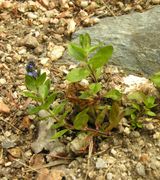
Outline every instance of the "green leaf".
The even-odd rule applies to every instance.
[[[49,91],[51,84],[51,82],[48,78],[45,82],[46,87],[47,85],[47,87]]]
[[[43,101],[47,96],[49,92],[48,88],[45,84],[41,84],[43,85],[40,85],[38,90],[40,95],[42,97]]]
[[[132,103],[132,107],[137,110],[140,111],[140,105],[136,103]]]
[[[131,93],[127,96],[129,100],[135,100],[140,103],[142,103],[145,99],[145,94],[142,92],[136,91]]]
[[[87,49],[89,49],[91,45],[91,39],[88,33],[84,33],[86,34],[81,34],[79,37],[79,42],[82,47],[82,48]]]
[[[74,43],[70,43],[68,46],[68,51],[69,55],[75,58],[75,60],[81,61],[85,61],[86,59],[86,54],[85,50],[76,44]]]
[[[66,104],[66,101],[63,102],[54,107],[53,108],[52,113],[55,115],[57,115],[63,111]]]
[[[53,102],[55,99],[57,94],[58,93],[54,92],[53,93],[49,95],[45,101],[46,102],[42,105],[43,107],[43,109],[47,110]]]
[[[26,98],[27,97],[31,98],[36,101],[41,102],[42,102],[42,99],[39,97],[34,93],[28,91],[24,91],[23,94]]]
[[[113,47],[111,46],[106,46],[104,47],[99,49],[95,55],[88,61],[88,64],[92,66],[93,69],[95,69],[99,68],[103,66],[108,62],[109,58],[111,58],[113,51]]]
[[[154,96],[150,96],[148,97],[144,100],[144,102],[145,106],[150,109],[158,105],[156,104],[155,103],[155,97]]]
[[[137,110],[129,107],[128,106],[125,110],[125,114],[123,115],[128,116],[129,116],[135,112]]]
[[[108,109],[106,106],[98,115],[95,121],[96,128],[98,128],[98,130],[101,126],[101,125],[103,122],[106,115],[106,113]]]
[[[109,115],[109,123],[110,123],[108,127],[107,127],[105,131],[109,131],[112,130],[112,129],[117,127],[124,114],[122,110],[120,109],[119,104],[115,101],[111,107],[111,109]]]
[[[93,83],[89,85],[89,90],[88,90],[84,92],[82,92],[82,94],[78,97],[82,99],[86,99],[98,93],[101,89],[101,87],[102,87],[100,83]]]
[[[149,109],[145,111],[145,114],[152,117],[156,116],[156,114],[150,110]]]
[[[150,80],[151,78],[151,81],[156,85],[154,86],[160,87],[160,72],[159,72],[157,73],[156,73],[152,76],[151,76]]]
[[[43,109],[43,108],[42,104],[41,106],[33,107],[28,109],[28,113],[31,115],[36,114],[41,110]]]
[[[121,99],[122,95],[122,93],[119,93],[121,92],[115,89],[113,89],[109,91],[104,95],[104,97],[114,99],[112,100],[119,101]]]
[[[93,95],[97,93],[101,90],[102,87],[100,83],[93,83],[89,85],[90,93]]]
[[[63,136],[63,135],[70,130],[67,129],[63,129],[65,130],[62,130],[56,133],[52,136],[52,139],[56,139]]]
[[[142,123],[138,122],[135,120],[131,120],[131,126],[134,128],[143,128],[143,127]]]
[[[137,117],[138,116],[134,113],[131,114],[131,119],[135,121]]]
[[[34,77],[27,75],[25,75],[25,84],[27,88],[28,89],[35,92],[37,91],[36,80]]]
[[[53,125],[52,126],[53,129],[56,129],[64,126],[65,122],[64,124],[64,121],[61,121]]]
[[[91,97],[90,91],[85,91],[84,93],[83,91],[79,97],[81,99],[86,99]]]
[[[71,70],[68,74],[66,78],[68,81],[72,82],[76,82],[80,81],[85,78],[90,74],[89,70],[85,68],[78,68]]]
[[[87,123],[89,119],[89,117],[87,113],[88,109],[89,108],[86,109],[81,112],[75,117],[74,124],[74,128],[78,130],[80,130],[86,127]]]
[[[100,48],[101,45],[99,43],[98,45],[92,46],[90,47],[89,51],[90,53],[93,52],[99,48]]]
[[[97,69],[96,70],[95,75],[97,79],[101,76],[102,72],[102,67]]]
[[[46,73],[45,72],[43,73],[37,77],[36,82],[37,87],[38,87],[44,83],[46,79]]]

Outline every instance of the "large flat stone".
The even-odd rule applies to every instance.
[[[142,74],[149,75],[155,72],[160,71],[160,6],[157,6],[147,11],[142,13],[134,13],[117,17],[107,17],[101,20],[100,23],[92,27],[82,29],[76,32],[73,36],[74,40],[79,34],[87,32],[91,35],[94,43],[97,40],[103,41],[107,44],[112,44],[114,48],[114,53],[112,58],[109,63],[113,64],[118,65],[127,70],[134,72],[138,72]]]

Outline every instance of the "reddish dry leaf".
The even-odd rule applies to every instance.
[[[64,175],[63,171],[57,170],[54,169],[50,171],[46,168],[40,170],[38,175],[37,180],[62,180],[62,178]]]
[[[31,121],[28,116],[25,116],[25,118],[24,116],[21,124],[20,127],[20,128],[24,129],[22,128],[26,129],[30,129],[29,128],[31,125]]]
[[[2,101],[0,101],[0,113],[9,113],[10,111],[9,107]]]
[[[31,157],[30,162],[30,166],[32,166],[34,168],[38,168],[42,167],[45,163],[45,162],[44,158],[42,154],[35,154]]]
[[[20,158],[22,153],[21,149],[18,147],[14,147],[16,148],[11,148],[7,150],[9,153],[11,155],[16,158]]]

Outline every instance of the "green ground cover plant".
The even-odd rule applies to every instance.
[[[68,48],[68,54],[78,62],[78,66],[70,71],[65,78],[68,82],[68,86],[64,94],[59,91],[51,90],[51,80],[47,78],[46,73],[41,73],[33,62],[29,62],[26,68],[27,72],[25,78],[25,82],[27,89],[23,94],[27,97],[31,98],[34,102],[34,106],[31,106],[28,111],[29,114],[37,114],[41,110],[46,110],[49,115],[45,119],[52,117],[55,122],[52,127],[58,131],[53,135],[52,139],[61,137],[65,134],[73,132],[77,135],[80,133],[85,133],[91,136],[107,136],[112,129],[117,127],[123,116],[130,120],[130,123],[133,128],[142,128],[142,123],[137,120],[144,115],[152,117],[156,116],[154,109],[157,105],[155,96],[148,96],[141,92],[134,92],[128,95],[127,98],[130,104],[125,108],[121,105],[122,93],[116,89],[110,89],[104,93],[103,85],[101,82],[100,78],[103,72],[103,67],[107,64],[113,53],[113,47],[109,45],[106,45],[100,42],[92,46],[90,37],[88,33],[79,35],[79,43],[69,43]],[[151,79],[157,87],[160,87],[160,74],[155,74]],[[80,83],[83,79],[87,79],[90,84],[88,86],[84,86]]]
[[[102,89],[102,85],[99,79],[102,73],[102,69],[107,63],[113,52],[113,47],[102,43],[97,43],[99,44],[91,46],[91,39],[89,34],[82,34],[79,38],[79,44],[73,43],[71,42],[68,46],[68,51],[71,56],[77,61],[79,61],[79,66],[69,72],[66,78],[68,80],[69,84],[68,88],[65,95],[61,99],[59,102],[56,102],[59,95],[60,97],[60,92],[50,91],[51,81],[47,78],[45,73],[42,73],[38,70],[33,62],[29,62],[26,68],[27,72],[25,79],[25,83],[28,90],[24,92],[24,96],[32,98],[36,103],[35,107],[29,107],[29,114],[36,114],[43,109],[50,113],[49,117],[51,117],[57,122],[51,127],[57,129],[57,133],[51,138],[56,138],[60,137],[65,133],[69,131],[82,131],[91,134],[95,136],[100,135],[104,136],[108,134],[108,132],[117,127],[123,115],[123,111],[121,107],[121,98],[122,94],[118,90],[114,89],[110,90],[104,94],[101,93]],[[80,81],[87,78],[88,78],[90,83],[88,87],[83,87],[80,85]],[[106,101],[110,99],[109,103]]]
[[[143,92],[137,91],[130,93],[127,97],[130,104],[130,106],[125,109],[125,116],[129,117],[130,123],[131,121],[131,126],[134,128],[142,128],[142,122],[139,122],[138,119],[143,116],[145,115],[151,117],[157,116],[156,115],[153,110],[157,105],[155,101],[156,101],[156,98],[153,96],[151,96],[145,95]]]

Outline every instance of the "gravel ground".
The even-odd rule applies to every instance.
[[[25,66],[29,59],[34,60],[37,65],[50,76],[56,87],[63,89],[65,88],[64,81],[64,77],[65,73],[72,64],[64,59],[59,60],[62,56],[66,48],[66,44],[70,40],[72,33],[76,30],[85,26],[92,26],[105,16],[117,16],[136,11],[142,12],[153,7],[155,4],[160,4],[160,0],[120,1],[101,1],[61,0],[48,1],[50,0],[28,1],[8,1],[0,0],[0,140],[1,144],[0,149],[0,179],[4,180],[29,179],[36,179],[40,180],[47,179],[58,180],[65,179],[82,180],[87,179],[106,180],[141,180],[145,179],[150,180],[160,179],[160,127],[158,119],[146,119],[143,130],[135,131],[130,130],[125,118],[117,130],[111,133],[109,137],[105,139],[99,139],[96,146],[92,154],[72,155],[67,156],[63,154],[59,156],[46,150],[36,154],[31,149],[31,144],[37,137],[38,128],[36,122],[33,117],[28,116],[26,111],[30,100],[22,97],[22,92],[25,88],[24,84]],[[116,82],[117,78],[120,79],[124,75],[117,71],[115,81],[112,73],[112,78],[111,87]]]

